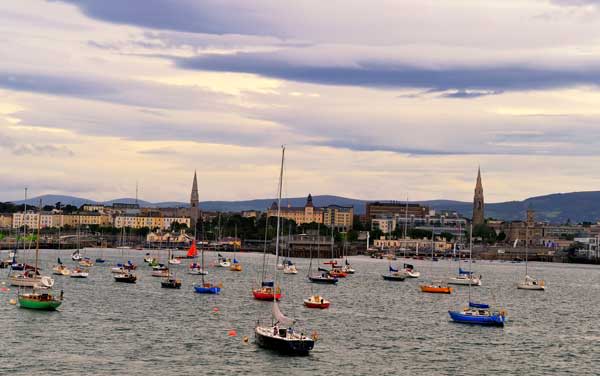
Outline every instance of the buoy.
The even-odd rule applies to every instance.
[[[11,291],[7,288],[5,287],[1,287],[3,288],[0,288],[0,291],[5,292]]]
[[[231,330],[228,332],[228,336],[233,337],[237,336],[237,332],[235,330]]]
[[[213,312],[219,312],[219,308],[218,307],[214,307],[213,310]]]
[[[319,336],[316,330],[314,330],[311,334],[311,339],[312,339],[316,342],[319,338]]]
[[[9,303],[12,305],[16,305],[17,302],[16,299],[12,298],[13,299],[10,299]]]
[[[246,343],[250,342],[249,341],[249,340],[248,336],[244,336],[243,338],[243,342]]]

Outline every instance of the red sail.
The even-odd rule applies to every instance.
[[[196,257],[197,255],[197,251],[196,242],[194,241],[188,251],[187,256],[188,257]]]

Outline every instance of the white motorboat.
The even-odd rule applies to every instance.
[[[89,276],[89,272],[87,270],[79,268],[77,268],[73,270],[70,275],[71,278],[86,278]]]
[[[154,270],[151,272],[151,276],[156,277],[158,277],[167,278],[171,276],[169,270],[167,269],[157,269],[159,270]]]
[[[26,271],[23,273],[13,274],[9,276],[9,281],[11,286],[22,287],[34,287],[39,285],[50,288],[54,285],[54,281],[51,277],[47,276],[43,276],[37,275],[32,271]]]
[[[534,278],[527,275],[526,275],[524,280],[518,283],[517,287],[518,289],[531,290],[537,290],[541,291],[545,290],[545,281],[543,280],[538,280]]]

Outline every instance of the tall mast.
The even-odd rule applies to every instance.
[[[286,147],[282,146],[282,152],[280,172],[279,181],[278,197],[277,214],[276,237],[276,243],[275,247],[276,255],[277,260],[279,256],[279,246],[280,224],[281,204],[282,188],[283,172],[284,162],[285,148]],[[277,261],[275,264],[275,276],[277,276]],[[274,298],[273,302],[276,302],[276,295],[278,294],[273,294]]]
[[[473,236],[472,231],[473,233],[473,226],[471,222],[470,229],[470,247],[469,245],[470,250],[469,269],[469,274],[468,278],[469,278],[468,292],[469,302],[471,301],[471,284],[473,280],[472,271],[472,256],[473,240]]]
[[[37,275],[38,271],[38,261],[39,253],[40,237],[41,217],[42,201],[40,198],[39,205],[39,212],[38,217],[37,234],[36,245],[35,266],[35,275]]]
[[[23,250],[25,250],[26,244],[25,237],[27,233],[27,224],[26,220],[27,206],[27,195],[28,189],[29,188],[25,187],[25,199],[24,204],[23,223]]]
[[[527,222],[526,226],[525,241],[525,258],[526,272],[525,274],[527,278],[528,272],[528,235],[529,225]]]

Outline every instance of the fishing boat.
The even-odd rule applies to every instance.
[[[136,283],[137,279],[136,275],[130,271],[124,271],[124,272],[117,274],[114,275],[115,282],[128,283]]]
[[[421,292],[426,293],[448,294],[452,294],[452,288],[440,280],[433,280],[428,284],[424,284],[420,285]],[[431,252],[431,265],[433,266],[434,259],[435,253],[435,249],[434,228],[431,229],[432,233],[431,244],[432,245]]]
[[[73,278],[86,278],[89,276],[89,272],[87,270],[77,267],[71,272],[70,277]]]
[[[541,291],[545,291],[546,286],[544,280],[539,280],[529,276],[528,271],[528,240],[527,236],[528,230],[526,231],[525,250],[525,274],[524,279],[517,284],[518,289],[526,290]]]
[[[308,308],[312,308],[325,309],[329,308],[330,304],[330,302],[319,295],[311,295],[309,298],[304,300],[304,305]]]
[[[404,263],[403,266],[403,270],[408,278],[419,278],[421,273],[415,270],[413,265],[411,264]]]
[[[477,325],[492,326],[498,326],[503,327],[507,321],[506,313],[504,310],[496,311],[491,311],[489,304],[475,303],[469,301],[468,307],[460,311],[447,311],[454,322]]]
[[[255,340],[258,346],[284,354],[293,355],[308,355],[314,346],[315,340],[295,331],[294,328],[295,320],[287,317],[280,310],[277,300],[273,298],[271,311],[272,316],[271,325],[262,325],[259,321],[255,328]],[[279,255],[280,221],[281,200],[283,179],[283,172],[285,148],[282,148],[282,156],[279,183],[278,196],[277,219],[275,254],[277,259]],[[275,272],[275,279],[277,279],[277,261],[274,266]]]

